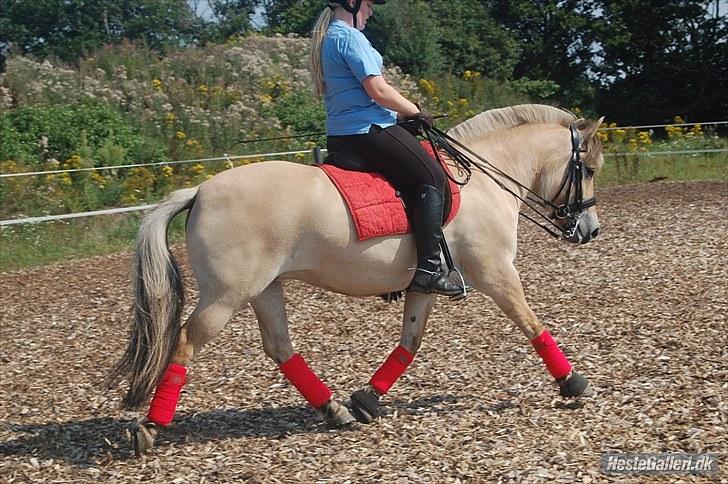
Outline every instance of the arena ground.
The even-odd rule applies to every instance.
[[[251,309],[241,310],[192,366],[174,424],[162,434],[157,446],[141,460],[133,456],[126,430],[139,414],[118,410],[122,387],[104,392],[99,384],[124,348],[131,301],[128,253],[0,274],[1,339],[0,352],[0,482],[265,482],[580,482],[712,482],[728,477],[727,431],[728,360],[726,338],[728,306],[728,183],[692,182],[605,189],[598,193],[602,234],[594,242],[578,247],[555,241],[534,227],[522,222],[518,263],[529,302],[559,341],[576,368],[591,380],[597,394],[579,401],[564,401],[528,342],[490,300],[476,293],[463,303],[438,302],[429,323],[424,343],[412,367],[383,400],[386,415],[376,423],[329,431],[264,354]],[[355,299],[290,282],[286,289],[294,345],[343,401],[364,383],[397,343],[402,302],[388,304],[376,298]],[[601,454],[607,452],[719,452],[719,476],[605,476],[600,469]],[[197,295],[189,267],[184,263],[189,310]],[[184,249],[174,251],[184,261]]]

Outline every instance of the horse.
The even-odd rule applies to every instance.
[[[343,198],[320,168],[283,161],[269,161],[228,169],[197,186],[175,191],[143,218],[135,244],[133,278],[135,300],[128,347],[109,377],[110,384],[128,376],[129,386],[121,407],[136,410],[150,400],[148,414],[137,422],[132,435],[137,456],[150,449],[161,428],[171,424],[188,367],[195,355],[220,332],[234,313],[245,304],[251,305],[258,322],[264,351],[329,426],[370,423],[379,416],[378,403],[417,354],[436,295],[406,291],[400,342],[366,385],[351,395],[351,411],[336,398],[292,346],[284,303],[283,281],[292,279],[349,296],[366,297],[404,290],[410,281],[417,251],[411,233],[359,241]],[[474,170],[468,183],[461,188],[461,206],[458,215],[443,229],[453,259],[467,285],[489,296],[530,341],[559,386],[562,397],[573,398],[589,393],[588,380],[576,371],[526,301],[515,264],[519,211],[529,193],[538,194],[544,202],[538,210],[566,232],[565,241],[584,244],[599,235],[599,223],[594,204],[594,175],[603,165],[602,144],[595,134],[602,120],[591,121],[551,106],[529,104],[484,111],[449,130],[447,135],[508,176],[502,179]],[[188,319],[182,324],[183,292],[180,271],[167,243],[167,228],[173,217],[187,210],[186,249],[199,289],[199,301]],[[575,199],[576,195],[590,197],[591,204]],[[574,169],[580,169],[578,178],[573,178]]]

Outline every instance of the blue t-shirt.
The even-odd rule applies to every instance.
[[[385,128],[396,123],[396,113],[377,104],[366,92],[361,83],[367,77],[381,75],[382,57],[371,45],[367,38],[358,30],[339,20],[332,20],[322,44],[321,57],[325,91],[324,101],[327,113],[327,133],[332,136],[361,134],[368,133],[372,124]]]

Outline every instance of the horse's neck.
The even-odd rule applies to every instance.
[[[541,151],[546,148],[540,143],[529,142],[525,139],[505,138],[492,136],[477,140],[464,142],[468,147],[496,169],[486,168],[487,172],[492,175],[492,178],[481,172],[477,167],[473,167],[473,186],[482,189],[492,189],[495,179],[509,189],[524,197],[528,194],[524,187],[534,191],[541,163],[545,156]],[[475,160],[480,165],[485,164],[480,160]],[[498,170],[507,176],[497,174]]]

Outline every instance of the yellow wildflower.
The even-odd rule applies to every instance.
[[[0,163],[0,170],[4,173],[13,173],[17,172],[17,163],[15,160],[9,159]]]
[[[160,91],[162,90],[162,81],[158,79],[154,78],[156,79],[152,80],[152,85],[155,90]]]
[[[206,94],[208,93],[208,89],[207,85],[203,84],[200,84],[197,89],[198,93],[202,94]]]
[[[160,169],[162,176],[167,178],[172,176],[173,172],[173,168],[169,165],[165,165]]]
[[[165,117],[166,122],[169,126],[170,125],[174,123],[176,119],[176,115],[172,112],[168,112]]]
[[[177,131],[175,134],[175,138],[180,140],[184,140],[186,138],[186,134],[182,131]]]
[[[434,81],[429,80],[424,78],[419,81],[419,87],[423,90],[425,94],[432,97],[436,93],[437,87]]]
[[[82,165],[82,160],[80,156],[78,155],[73,155],[63,163],[63,168],[69,169],[73,169],[80,168]]]
[[[90,178],[93,183],[100,187],[104,187],[107,183],[108,181],[106,178],[96,171],[92,171],[90,175]]]

